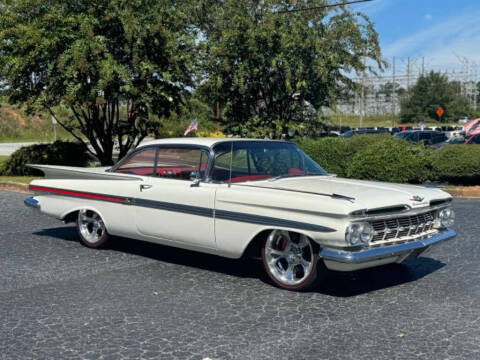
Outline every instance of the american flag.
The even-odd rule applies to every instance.
[[[197,131],[198,129],[198,120],[196,117],[196,119],[192,121],[185,131],[183,136],[185,136],[192,131]]]

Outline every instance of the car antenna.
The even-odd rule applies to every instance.
[[[231,185],[232,169],[233,161],[233,140],[231,143],[231,156],[229,170],[229,181],[228,186],[230,189]]]

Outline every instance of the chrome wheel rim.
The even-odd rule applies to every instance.
[[[84,209],[79,211],[78,220],[78,224],[80,232],[84,240],[89,243],[93,244],[98,242],[102,238],[106,231],[104,222],[100,216],[95,211],[89,210]]]
[[[311,274],[314,263],[313,247],[307,237],[303,235],[280,230],[275,230],[270,233],[267,239],[265,247],[265,260],[271,274],[276,280],[285,285],[293,286],[302,283]]]

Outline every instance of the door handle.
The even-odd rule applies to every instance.
[[[149,189],[153,186],[151,185],[142,184],[141,183],[140,188],[141,193],[143,190]]]

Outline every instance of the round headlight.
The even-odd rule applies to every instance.
[[[438,216],[439,227],[446,228],[453,226],[455,222],[455,213],[453,209],[449,208],[446,208],[439,211]]]
[[[359,245],[368,245],[372,238],[373,238],[374,230],[370,224],[365,222],[353,223],[346,228],[345,237],[347,244],[354,246]]]

